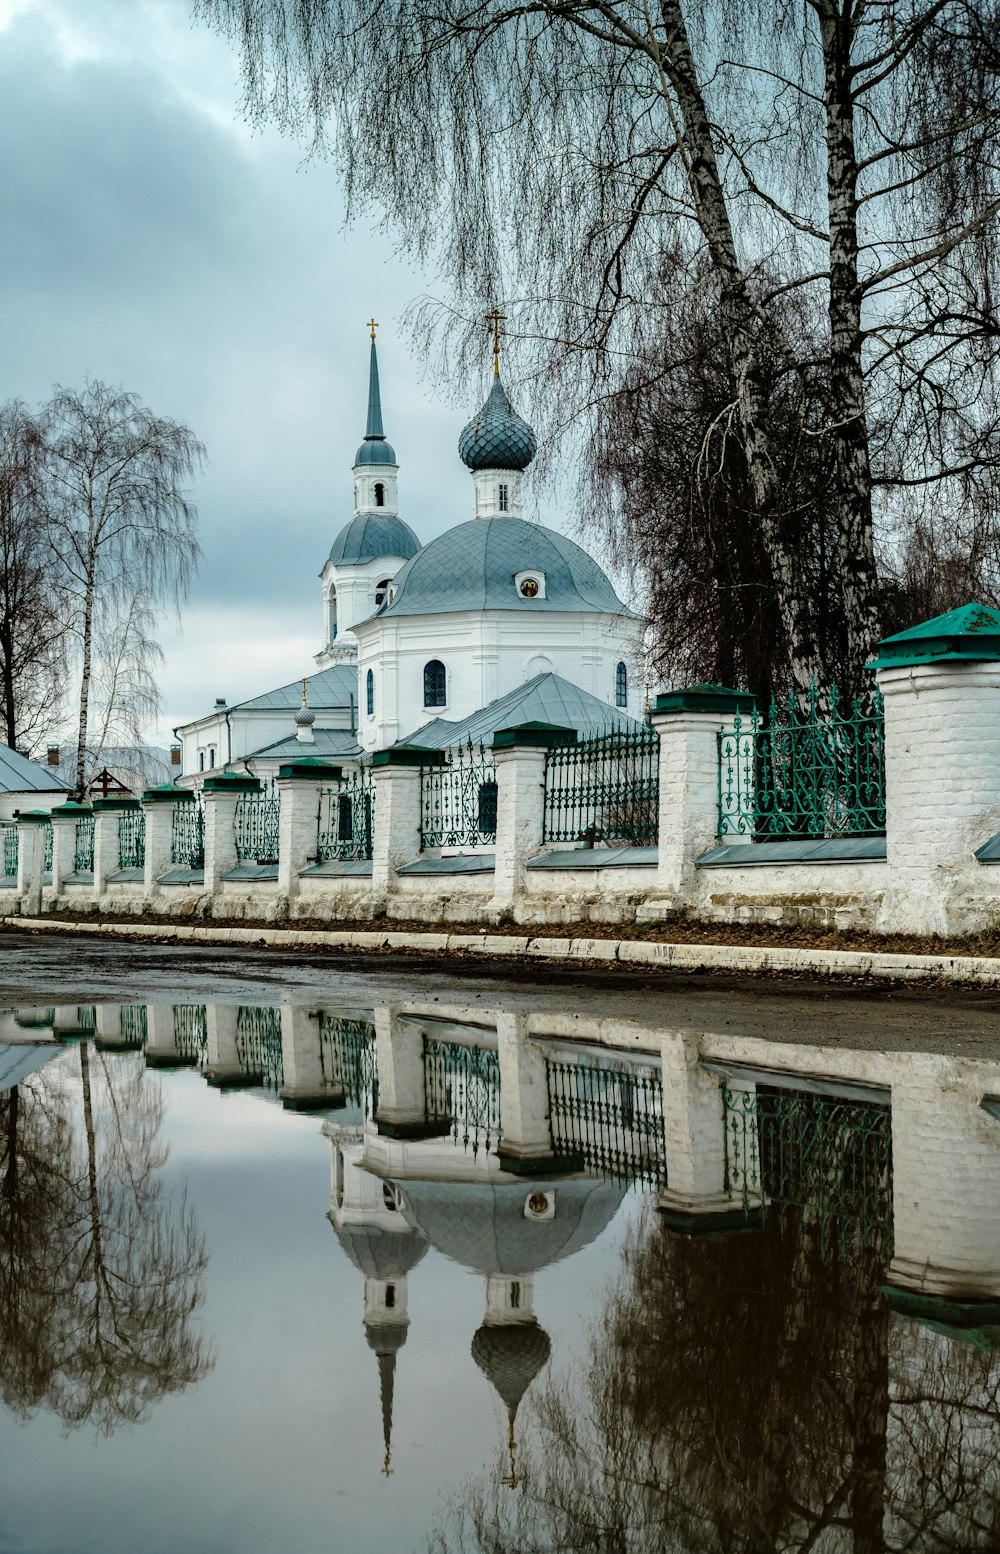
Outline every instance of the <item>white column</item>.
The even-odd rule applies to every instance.
[[[324,1080],[319,1015],[303,1008],[284,1006],[280,1009],[281,1027],[283,1083],[279,1095],[286,1109],[301,1111],[334,1109],[345,1104],[343,1089],[336,1090]]]
[[[496,735],[492,748],[497,768],[498,795],[493,908],[499,912],[514,912],[525,896],[525,863],[542,848],[544,833],[544,788],[547,751],[572,735],[573,731],[552,725],[539,725],[535,728],[521,727],[502,731]]]
[[[47,813],[40,811],[26,811],[20,815],[18,821],[19,842],[18,891],[21,915],[36,916],[41,910],[43,863],[45,847],[45,832],[49,817]]]
[[[878,684],[885,701],[885,744],[888,885],[876,924],[881,931],[952,934],[979,927],[990,904],[968,899],[976,893],[996,895],[1000,882],[1000,867],[979,864],[973,854],[1000,829],[1000,663],[959,661],[887,666],[878,671]]]
[[[94,894],[97,898],[105,892],[109,875],[117,871],[120,865],[119,822],[122,813],[139,808],[137,801],[122,799],[96,799],[94,803],[95,826],[94,841]]]
[[[146,1005],[147,1035],[145,1058],[147,1066],[155,1068],[171,1068],[196,1065],[197,1059],[184,1057],[177,1051],[174,1009],[172,1004]]]
[[[73,872],[76,843],[76,822],[79,817],[89,813],[89,807],[73,803],[56,806],[51,813],[53,833],[53,843],[51,885],[53,896],[59,896],[63,892],[65,876]]]
[[[158,880],[160,875],[170,868],[173,814],[175,802],[193,802],[188,790],[181,790],[166,786],[146,791],[143,802],[145,821],[144,889],[147,897],[155,897],[159,891]]]
[[[582,1162],[577,1158],[554,1155],[550,1129],[546,1061],[543,1049],[527,1038],[527,1015],[497,1011],[498,1056],[500,1075],[501,1142],[497,1150],[503,1169],[520,1174],[539,1174],[580,1169]]]
[[[397,1006],[379,1006],[374,1011],[376,1068],[378,1080],[378,1104],[375,1122],[380,1136],[401,1139],[424,1139],[448,1135],[449,1119],[427,1119],[423,1049],[424,1033],[418,1021],[401,1019]]]
[[[238,859],[235,835],[235,818],[238,801],[245,794],[256,794],[262,786],[256,777],[222,773],[219,777],[206,779],[203,789],[203,798],[205,811],[205,845],[204,890],[207,895],[214,896],[220,889],[223,875],[236,866]]]
[[[276,786],[281,800],[279,827],[279,863],[278,884],[281,897],[290,902],[298,894],[300,872],[317,858],[319,805],[322,787],[338,787],[342,777],[341,766],[296,762],[281,766]]]
[[[206,1058],[205,1079],[216,1088],[231,1089],[255,1086],[262,1083],[263,1075],[246,1070],[240,1064],[236,1044],[238,1009],[232,1005],[209,1004],[206,1008]]]
[[[397,867],[420,857],[421,793],[420,765],[431,763],[437,752],[402,747],[374,753],[372,773],[375,793],[372,885],[374,910],[384,909],[387,898],[395,884]]]
[[[754,704],[751,696],[721,687],[698,687],[688,690],[660,694],[651,720],[660,737],[659,782],[659,851],[656,889],[682,907],[691,893],[695,876],[695,860],[719,841],[719,732],[738,712],[748,717]],[[751,841],[751,836],[726,835],[726,842]]]
[[[668,1186],[660,1193],[659,1206],[675,1223],[694,1230],[702,1216],[708,1217],[709,1228],[718,1228],[731,1217],[743,1222],[743,1199],[726,1188],[726,1156],[722,1080],[700,1066],[702,1038],[693,1032],[674,1030],[663,1033],[661,1048],[664,1127]]]

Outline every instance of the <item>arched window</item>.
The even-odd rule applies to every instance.
[[[498,786],[496,781],[490,780],[481,783],[478,790],[477,815],[477,830],[486,837],[495,836],[497,828]]]
[[[615,695],[616,705],[620,708],[627,708],[628,698],[628,678],[626,664],[621,660],[617,666],[616,672]]]
[[[331,644],[335,641],[337,634],[337,602],[335,586],[331,585],[327,595],[326,603],[327,609],[327,639]]]
[[[425,665],[423,677],[424,695],[424,708],[440,707],[446,705],[447,676],[444,664],[439,660],[431,660]]]
[[[385,578],[376,584],[375,593],[375,605],[377,609],[383,604],[389,592],[390,583],[391,579]]]
[[[368,669],[366,679],[366,695],[367,713],[369,717],[374,716],[375,704],[375,699],[374,676],[373,669]]]
[[[384,496],[384,484],[381,482],[376,482],[374,486],[374,498],[376,507],[382,507],[385,505]]]

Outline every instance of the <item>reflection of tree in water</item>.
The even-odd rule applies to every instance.
[[[164,1108],[159,1084],[136,1056],[105,1057],[80,1044],[78,1086],[57,1068],[46,1070],[0,1100],[0,1157],[5,1171],[0,1223],[3,1269],[0,1279],[0,1396],[22,1415],[42,1405],[55,1410],[69,1427],[90,1423],[106,1434],[122,1423],[140,1421],[158,1399],[198,1381],[212,1364],[203,1339],[192,1330],[190,1317],[201,1302],[206,1248],[182,1193],[167,1193],[158,1174],[167,1152],[159,1137]]]
[[[552,1376],[534,1401],[520,1493],[505,1489],[501,1462],[490,1477],[468,1484],[430,1545],[436,1553],[541,1554],[555,1549],[600,1554],[734,1554],[914,1551],[996,1550],[1000,1545],[1000,1360],[992,1352],[894,1316],[877,1288],[884,1260],[877,1246],[821,1250],[815,1226],[768,1223],[762,1231],[723,1238],[685,1238],[665,1230],[650,1212],[627,1247],[624,1271],[590,1337],[589,1353],[577,1371]]]

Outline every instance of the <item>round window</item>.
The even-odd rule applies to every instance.
[[[537,579],[532,577],[526,577],[520,582],[519,589],[521,595],[527,598],[533,598],[537,596],[539,592],[539,584]]]

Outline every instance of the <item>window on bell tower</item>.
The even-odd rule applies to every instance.
[[[374,498],[376,507],[383,507],[385,504],[384,496],[385,490],[383,482],[376,482],[374,486]]]
[[[617,664],[615,692],[616,690],[616,705],[620,708],[627,708],[628,700],[628,680],[626,663],[621,661]]]
[[[366,699],[367,713],[369,717],[374,716],[375,704],[374,677],[373,669],[368,669],[366,679]]]
[[[505,482],[498,485],[498,510],[506,513],[509,509],[509,486]]]

